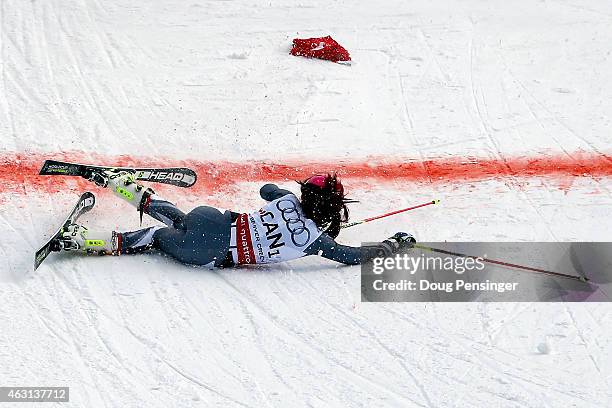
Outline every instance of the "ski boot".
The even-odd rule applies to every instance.
[[[147,208],[151,200],[151,196],[155,194],[153,190],[142,185],[137,182],[135,170],[93,170],[87,179],[104,188],[108,188],[117,196],[127,201],[131,204],[135,206],[140,213],[140,218],[142,223],[142,214]]]
[[[70,224],[64,227],[60,237],[52,243],[51,250],[56,251],[79,251],[92,254],[109,255],[116,255],[120,252],[118,235],[115,231],[107,232],[100,232],[90,231],[84,226],[77,224]]]

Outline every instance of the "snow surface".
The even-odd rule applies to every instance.
[[[249,1],[5,0],[0,3],[0,144],[2,152],[49,153],[78,150],[100,154],[211,160],[315,160],[362,159],[370,155],[424,159],[473,156],[498,159],[543,154],[601,153],[610,152],[612,2],[602,0],[490,1]],[[339,406],[464,407],[602,407],[612,405],[612,307],[607,304],[484,303],[480,304],[361,304],[359,269],[312,258],[261,268],[211,270],[184,266],[158,254],[120,257],[51,256],[36,273],[31,273],[33,253],[51,233],[79,194],[78,186],[51,195],[26,184],[0,198],[0,226],[6,235],[0,244],[0,380],[2,386],[70,386],[71,407]],[[408,230],[424,241],[462,240],[523,241],[609,240],[612,179],[584,177],[563,186],[551,179],[505,179],[427,184],[392,182],[346,184],[352,197],[361,201],[352,207],[355,219],[438,198],[444,204],[347,230],[341,237],[345,243],[382,239],[399,230]],[[243,183],[236,189],[194,198],[188,190],[162,189],[163,193],[186,210],[205,203],[235,210],[251,210],[260,206],[256,183]],[[350,51],[355,63],[349,66],[288,56],[291,38],[331,35]],[[82,221],[91,228],[136,229],[139,217],[127,205],[92,187],[100,201]]]

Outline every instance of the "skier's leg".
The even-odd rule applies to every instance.
[[[155,247],[155,236],[158,231],[167,230],[174,230],[174,228],[169,228],[161,226],[155,226],[135,231],[119,233],[118,234],[120,240],[119,245],[119,250],[121,254],[130,254],[143,252]]]
[[[184,229],[184,222],[185,214],[173,204],[167,201],[159,199],[154,194],[144,203],[142,211],[157,220],[162,222],[168,226],[178,229]]]
[[[161,229],[155,232],[154,241],[154,247],[172,256],[181,262],[199,265],[209,265],[225,266],[229,248],[231,222],[229,213],[223,214],[213,207],[201,206],[193,210],[184,217],[184,229],[168,228]]]
[[[89,230],[82,225],[74,224],[67,227],[62,237],[62,248],[68,250],[77,250],[90,253],[110,254],[115,255],[135,253],[145,251],[152,248],[158,249],[185,263],[200,265],[209,265],[225,266],[229,248],[231,222],[229,212],[224,214],[212,207],[202,206],[196,208],[184,217],[183,228],[155,226],[131,232],[120,232],[110,231],[104,232]]]
[[[172,229],[167,227],[157,226],[151,227],[131,232],[103,231],[90,230],[84,226],[77,224],[71,224],[66,228],[61,237],[62,245],[61,247],[66,250],[76,250],[84,252],[111,255],[131,254],[145,251],[154,247],[154,236],[157,231],[164,229]]]
[[[184,229],[164,228],[156,231],[154,238],[154,246],[156,248],[180,261],[183,261],[183,254],[185,247],[190,245],[185,240],[186,232]]]
[[[116,195],[134,206],[140,211],[141,215],[145,213],[171,227],[178,228],[182,228],[185,214],[174,205],[169,202],[158,198],[153,190],[138,183],[135,177],[136,172],[123,170],[120,171],[109,170],[105,171],[92,173],[90,180],[103,187],[108,188]]]

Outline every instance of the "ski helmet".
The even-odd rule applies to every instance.
[[[314,221],[316,225],[334,238],[339,234],[341,222],[347,222],[349,214],[346,204],[350,201],[345,198],[344,188],[336,174],[329,174],[323,175],[319,174],[310,177],[300,183],[301,187],[301,205],[305,216]]]
[[[341,182],[336,175],[332,176],[329,174],[325,175],[315,175],[307,179],[304,183],[316,186],[324,190],[328,184],[333,184],[333,190],[337,194],[344,195],[344,190],[343,186]]]

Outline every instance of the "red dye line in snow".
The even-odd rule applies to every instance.
[[[191,160],[176,160],[168,158],[127,156],[106,156],[75,151],[53,154],[0,153],[0,193],[11,193],[26,194],[31,191],[51,193],[63,190],[84,190],[92,187],[89,182],[75,177],[39,176],[38,171],[46,158],[83,163],[123,166],[190,167],[198,173],[198,182],[189,190],[195,193],[231,190],[238,182],[283,182],[291,180],[301,180],[312,174],[335,171],[344,179],[367,182],[456,183],[491,179],[551,177],[565,182],[577,177],[591,177],[595,178],[612,176],[612,158],[604,154],[577,152],[570,155],[559,155],[497,159],[469,158],[454,158],[417,161],[378,157],[356,161],[334,160],[314,162],[306,161],[292,161],[282,164],[277,164],[258,161],[233,162],[227,161],[210,162]]]

